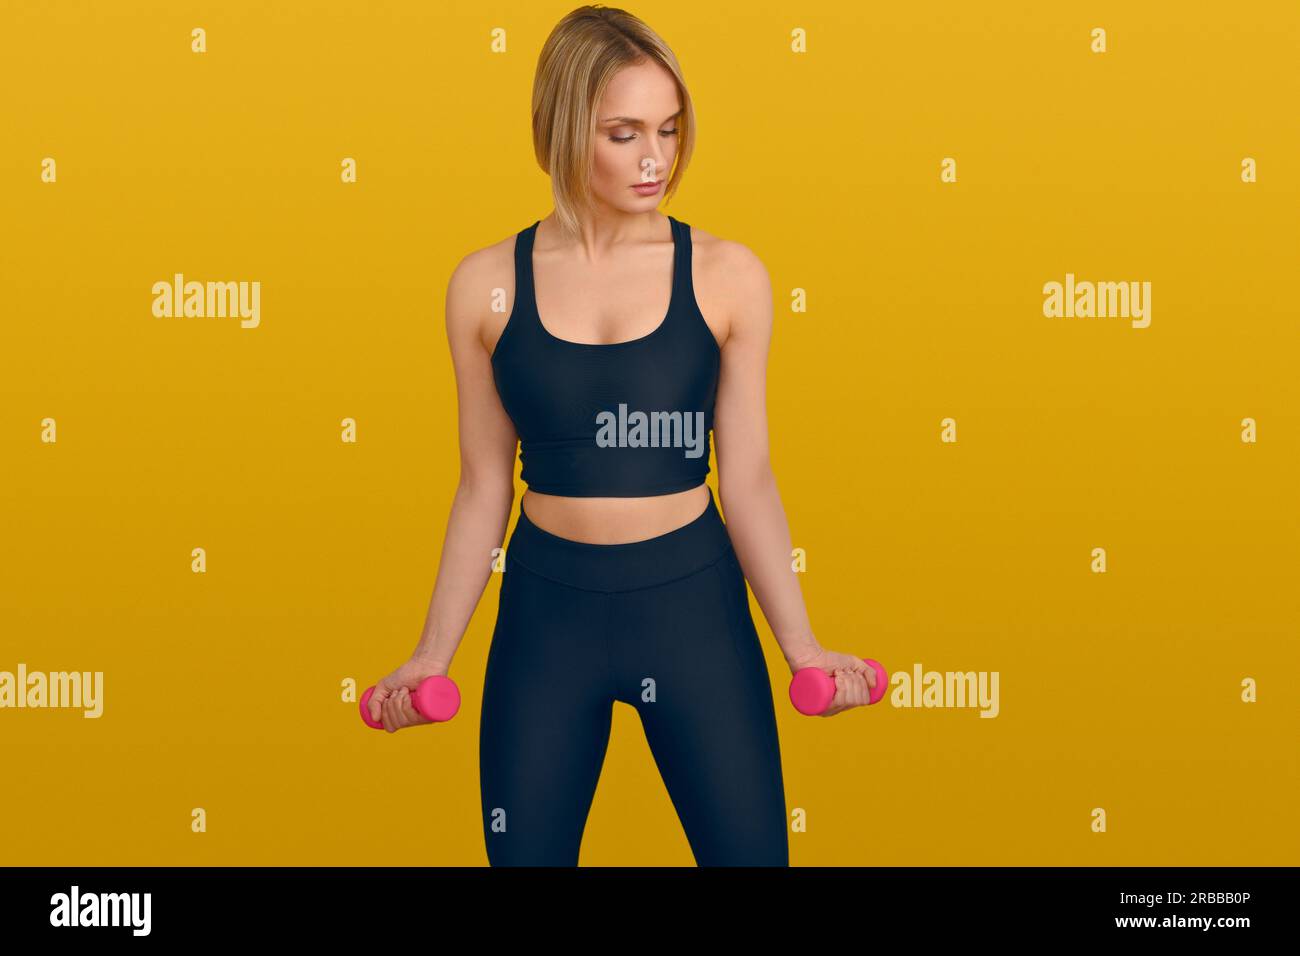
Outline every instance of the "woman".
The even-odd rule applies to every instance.
[[[409,691],[430,675],[444,675],[491,572],[489,554],[502,542],[514,499],[513,458],[518,440],[527,490],[506,552],[498,615],[487,664],[480,725],[480,781],[485,839],[491,865],[574,865],[606,750],[615,700],[635,708],[698,865],[788,865],[786,812],[771,683],[745,592],[747,577],[792,671],[815,665],[836,676],[837,692],[826,716],[866,703],[876,675],[856,656],[824,650],[814,636],[790,565],[791,539],[766,449],[765,379],[773,300],[766,271],[754,253],[656,211],[684,175],[694,136],[693,108],[675,57],[648,25],[622,10],[586,5],[559,22],[540,54],[532,100],[537,159],[552,178],[555,210],[517,234],[465,257],[450,279],[445,317],[458,388],[461,473],[424,632],[411,658],[377,684],[369,709],[389,732],[427,722],[412,708]],[[706,481],[710,427],[714,434],[725,526]]]

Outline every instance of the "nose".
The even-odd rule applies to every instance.
[[[653,182],[659,179],[659,171],[662,166],[659,155],[655,154],[650,154],[642,158],[640,162],[640,182]]]
[[[676,141],[671,138],[666,140],[655,134],[646,146],[641,162],[642,181],[651,182],[661,179],[666,173],[671,161],[668,155],[668,150],[676,148]]]

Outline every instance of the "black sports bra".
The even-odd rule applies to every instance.
[[[490,359],[498,394],[519,435],[523,481],[535,492],[566,496],[634,497],[667,494],[699,486],[709,471],[710,443],[721,351],[696,302],[692,278],[692,248],[689,225],[669,216],[675,250],[671,298],[666,317],[655,330],[638,338],[610,344],[579,343],[554,337],[541,323],[536,304],[532,264],[533,241],[540,220],[517,233],[514,246],[515,290],[512,311]]]

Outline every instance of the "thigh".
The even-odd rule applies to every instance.
[[[788,865],[788,834],[778,735],[769,674],[749,610],[743,575],[732,551],[716,564],[666,585],[617,595],[611,629],[619,696],[638,709],[649,744],[698,865]]]
[[[490,864],[576,866],[582,834],[603,763],[610,732],[612,706],[608,662],[601,633],[608,614],[607,596],[556,584],[508,560],[486,668],[480,726],[480,785],[485,839]]]

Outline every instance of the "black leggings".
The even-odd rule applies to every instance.
[[[574,866],[609,740],[613,703],[620,700],[635,709],[698,866],[789,866],[786,814],[778,737],[769,673],[750,612],[744,578],[711,491],[704,513],[686,525],[649,540],[609,545],[576,542],[541,530],[522,511],[507,547],[498,616],[487,662],[480,725],[480,786],[485,839],[490,865]]]

